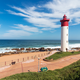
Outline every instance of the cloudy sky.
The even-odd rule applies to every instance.
[[[69,26],[69,39],[71,40],[76,39],[80,40],[80,0],[0,0],[0,39],[54,39],[52,40],[57,39],[61,39],[61,26],[60,19],[62,19],[64,14],[66,14],[68,19],[70,19]]]

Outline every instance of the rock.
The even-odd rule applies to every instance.
[[[51,48],[47,48],[48,52],[49,51],[53,50]]]
[[[48,49],[45,49],[45,51],[48,51]]]
[[[10,50],[15,50],[19,51],[19,48],[14,48]]]
[[[75,49],[79,50],[80,48],[80,47],[75,47],[77,48],[73,48],[71,49]]]
[[[74,53],[74,51],[71,52]]]
[[[24,50],[24,48],[20,48],[20,50]]]
[[[49,59],[52,60],[53,60],[53,58]]]
[[[32,49],[30,48],[26,48],[26,50],[30,51]]]
[[[30,49],[33,50],[34,50],[34,48]]]
[[[43,47],[38,50],[40,51],[45,51],[44,47]]]
[[[36,49],[34,50],[37,50],[39,51],[40,48]]]

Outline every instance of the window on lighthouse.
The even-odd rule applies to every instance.
[[[66,16],[62,17],[65,18],[65,17]]]
[[[67,43],[69,42],[67,41],[66,41]]]
[[[67,35],[68,37],[68,34]]]
[[[63,16],[63,18],[66,18],[66,16]]]

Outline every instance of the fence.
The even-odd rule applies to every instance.
[[[41,53],[43,54],[38,54],[34,56],[32,56],[21,58],[8,61],[2,62],[0,62],[0,67],[7,66],[12,64],[12,62],[18,63],[27,61],[33,59],[37,58],[38,57],[42,57],[49,54],[50,53]]]
[[[31,67],[29,66],[24,67],[22,62],[23,62],[33,59],[40,57],[42,57],[48,55],[50,53],[43,53],[41,54],[36,54],[38,55],[28,57],[22,58],[17,59],[3,62],[0,62],[0,68],[11,65],[13,61],[14,62],[15,62],[16,65],[20,65],[21,63],[21,67],[14,69],[14,68],[10,70],[6,71],[4,71],[0,72],[0,78],[1,78],[11,75],[19,73],[31,71],[30,70],[29,68]],[[39,66],[35,65],[33,66],[37,67]],[[37,71],[33,69],[32,71]],[[16,64],[17,63],[19,64]],[[14,66],[14,65],[13,64],[13,66]],[[36,69],[37,69],[37,68],[36,67]],[[29,69],[29,70],[28,71],[28,69]]]

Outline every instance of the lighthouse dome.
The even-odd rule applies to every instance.
[[[64,14],[63,19],[68,17]]]

